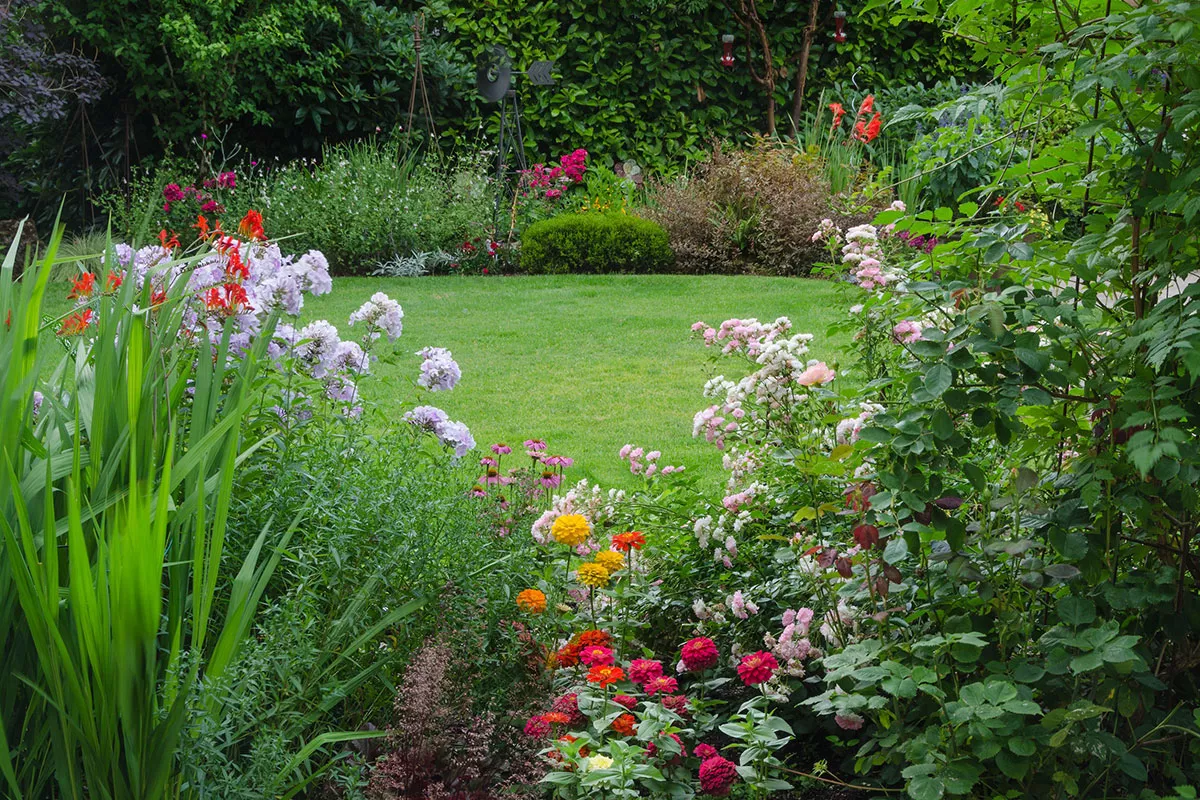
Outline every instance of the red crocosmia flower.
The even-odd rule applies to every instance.
[[[238,249],[235,248],[230,250],[225,269],[226,274],[229,278],[246,280],[250,277],[248,268],[242,260]]]
[[[197,230],[198,239],[199,238],[203,240],[208,238],[210,234],[210,229],[207,218],[202,215],[198,215],[196,223],[191,226],[193,228]]]
[[[587,666],[591,667],[611,665],[614,661],[613,651],[607,647],[599,646],[589,646],[583,648],[580,652],[580,661]]]
[[[602,688],[606,688],[611,685],[624,679],[624,672],[620,667],[609,665],[594,666],[590,669],[586,677],[587,681],[598,685]]]
[[[833,121],[830,129],[836,129],[840,124],[846,112],[842,104],[834,102],[829,104],[829,108],[833,113]]]
[[[246,214],[240,222],[238,231],[241,235],[257,241],[264,241],[266,236],[262,223],[262,218],[261,213],[255,210],[251,209]]]
[[[612,540],[613,547],[623,552],[628,552],[632,549],[641,550],[645,543],[645,537],[640,531],[631,531],[615,535]]]
[[[612,722],[611,727],[612,731],[621,736],[630,736],[634,735],[636,718],[631,714],[626,713],[620,715]]]
[[[90,272],[85,272],[78,278],[73,280],[73,287],[71,291],[68,295],[68,299],[77,299],[90,297],[95,289],[95,275]]]
[[[113,272],[109,272],[107,278],[107,291],[112,292],[116,291],[123,284],[123,275],[118,274]]]
[[[205,292],[204,297],[204,302],[207,309],[211,311],[223,310],[225,307],[225,300],[222,295],[221,290],[217,287],[212,287]]]
[[[70,315],[64,321],[58,332],[59,336],[81,335],[91,323],[95,314],[92,309],[88,308],[81,312]]]
[[[164,289],[157,289],[152,292],[151,299],[152,306],[158,306],[166,302],[167,295]]]
[[[226,298],[226,305],[231,312],[236,312],[244,310],[248,312],[254,310],[250,304],[247,293],[244,287],[239,284],[233,283],[226,283],[224,287]]]
[[[748,687],[768,681],[779,667],[778,660],[771,654],[763,650],[743,657],[737,668],[738,675]]]
[[[697,637],[684,644],[681,653],[681,657],[686,669],[693,672],[705,670],[716,665],[719,660],[719,654],[715,643],[707,637]]]
[[[166,250],[174,249],[180,247],[180,243],[177,234],[173,231],[168,235],[167,231],[164,229],[159,232],[159,239],[162,247]]]
[[[873,95],[868,95],[863,101],[859,108],[857,115],[860,117],[872,114],[874,110],[873,106],[874,100]]]

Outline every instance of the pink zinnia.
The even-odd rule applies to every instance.
[[[619,694],[612,698],[615,703],[624,707],[632,711],[636,706],[638,702],[636,698],[629,695]]]
[[[658,694],[669,694],[678,691],[678,683],[675,678],[660,675],[644,683],[643,687],[646,692],[651,695]]]
[[[614,664],[614,657],[613,652],[610,648],[602,646],[590,646],[582,649],[580,653],[580,661],[589,667],[600,666],[607,666]]]
[[[631,680],[640,684],[644,684],[663,675],[663,667],[662,663],[656,660],[642,659],[634,659],[629,666],[629,675]]]
[[[670,763],[674,764],[679,762],[683,758],[687,758],[687,750],[679,736],[675,732],[667,735],[678,744],[680,752],[679,755],[673,757]],[[658,754],[658,747],[654,741],[647,743],[646,752],[648,757],[653,758]]]
[[[763,650],[743,657],[737,668],[739,676],[747,686],[751,686],[763,683],[769,680],[779,667],[778,660],[771,654]]]
[[[707,637],[697,637],[684,644],[681,653],[682,662],[687,670],[695,672],[704,670],[715,666],[719,660],[719,654],[715,643]]]
[[[737,776],[736,767],[732,762],[716,754],[704,760],[699,769],[699,780],[702,791],[715,796],[727,796]]]
[[[695,756],[703,761],[718,755],[718,751],[712,746],[706,743],[702,743],[695,746],[693,753]]]
[[[660,704],[665,708],[681,716],[686,716],[690,713],[688,697],[682,695],[668,695],[659,700]]]
[[[550,724],[540,715],[535,715],[528,720],[524,728],[525,735],[535,738],[543,738],[550,734]]]

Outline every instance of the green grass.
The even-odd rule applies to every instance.
[[[707,405],[701,389],[711,373],[710,352],[690,336],[690,325],[700,318],[714,325],[729,317],[792,318],[795,332],[813,332],[812,357],[836,361],[846,343],[829,340],[825,329],[846,313],[834,285],[825,281],[731,276],[593,276],[374,278],[335,278],[333,294],[305,300],[304,319],[327,318],[348,339],[353,333],[345,318],[374,292],[383,291],[403,305],[406,324],[394,358],[375,364],[375,377],[363,385],[363,394],[392,420],[420,402],[436,405],[470,427],[482,451],[497,440],[518,446],[527,438],[546,438],[550,451],[575,458],[576,466],[567,472],[569,482],[584,477],[604,485],[630,485],[630,477],[616,451],[627,442],[663,451],[664,463],[682,464],[712,480],[720,476],[720,452],[691,436],[692,416]],[[430,344],[451,349],[464,377],[454,391],[429,394],[415,386],[420,360],[414,352]]]

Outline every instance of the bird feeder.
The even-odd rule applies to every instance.
[[[840,43],[847,41],[847,35],[844,28],[847,15],[846,11],[839,9],[834,12],[835,31],[833,37],[835,42]]]
[[[733,67],[734,63],[733,48],[734,36],[730,34],[726,34],[721,37],[723,48],[723,53],[720,60],[721,65],[728,69]]]

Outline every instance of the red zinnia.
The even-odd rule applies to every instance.
[[[599,646],[589,646],[582,649],[579,656],[581,662],[590,667],[610,665],[614,662],[613,651],[607,647]]]
[[[778,660],[771,654],[763,650],[743,657],[737,668],[739,676],[747,686],[760,684],[768,681],[779,667]]]
[[[556,711],[552,711],[542,715],[542,720],[552,725],[565,725],[570,723],[570,717],[565,713]]]
[[[572,667],[577,666],[580,662],[581,645],[577,643],[569,643],[555,653],[555,661],[557,666],[562,667]]]
[[[577,634],[572,640],[582,646],[609,646],[612,639],[611,635],[605,631],[592,629],[583,631]]]
[[[686,748],[678,735],[673,732],[667,735],[678,745],[680,753],[671,759],[670,764],[677,764],[682,758],[686,758],[688,754]],[[658,754],[658,748],[655,742],[650,741],[645,749],[648,757],[653,758]]]
[[[712,746],[706,743],[702,743],[695,746],[692,754],[703,761],[718,755],[718,751]]]
[[[573,725],[578,725],[584,721],[584,715],[579,711],[578,700],[578,695],[575,693],[568,693],[556,699],[552,706],[553,712],[559,712],[565,714],[568,718],[568,724]]]
[[[624,678],[624,672],[620,667],[609,665],[594,666],[590,669],[586,677],[587,681],[593,683],[597,684],[602,688],[606,688]]]
[[[644,683],[643,687],[646,692],[651,695],[658,694],[669,694],[678,691],[678,684],[676,678],[661,675]]]
[[[626,713],[618,716],[612,723],[611,727],[614,732],[622,736],[632,736],[635,732],[635,724],[636,720],[633,714]]]
[[[543,716],[539,715],[535,715],[529,719],[524,727],[524,733],[533,738],[543,738],[549,734],[550,730],[550,726]]]
[[[715,643],[707,637],[697,637],[684,644],[681,653],[682,660],[686,669],[693,672],[705,670],[716,665],[719,660],[719,654]]]
[[[736,767],[732,762],[716,754],[704,760],[699,769],[699,780],[702,791],[715,796],[727,796],[737,776]]]
[[[644,659],[635,659],[629,663],[629,675],[631,680],[637,683],[643,684],[648,682],[663,675],[663,667],[662,663],[656,660]]]
[[[660,704],[665,708],[681,716],[686,716],[690,713],[688,697],[682,695],[668,695],[659,700]]]
[[[612,540],[612,544],[614,548],[623,552],[628,552],[632,549],[641,550],[645,543],[645,537],[640,531],[631,531],[615,535]]]

